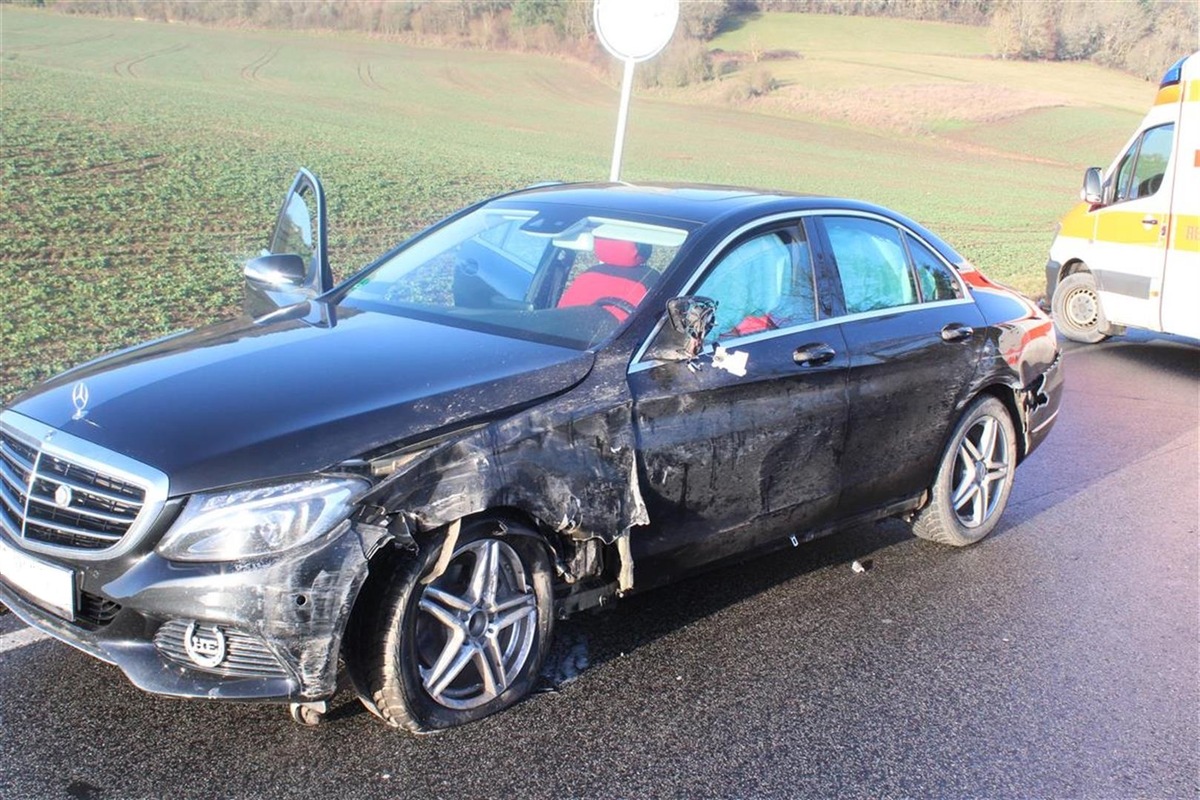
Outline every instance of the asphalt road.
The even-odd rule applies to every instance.
[[[343,691],[320,728],[302,729],[279,707],[158,699],[131,688],[117,670],[26,630],[11,614],[0,615],[0,797],[146,798],[283,797],[633,797],[720,796],[1193,798],[1200,794],[1200,578],[1198,574],[1200,349],[1188,344],[1141,336],[1068,351],[1066,404],[1048,443],[1020,469],[1005,524],[979,546],[957,551],[915,540],[896,522],[866,527],[626,601],[611,612],[562,623],[545,690],[501,716],[435,737],[412,738],[387,730]],[[853,572],[852,560],[871,560],[868,572]]]

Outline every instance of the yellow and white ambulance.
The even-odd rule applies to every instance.
[[[1116,159],[1103,173],[1095,167],[1086,170],[1080,203],[1063,218],[1047,264],[1047,293],[1059,332],[1071,340],[1090,343],[1133,327],[1200,338],[1200,55],[1199,51],[1179,60],[1166,72],[1151,110]]]

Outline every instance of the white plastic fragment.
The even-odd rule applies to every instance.
[[[738,377],[743,377],[747,374],[748,352],[744,351],[729,351],[718,345],[715,349],[712,361],[714,367],[725,370]]]

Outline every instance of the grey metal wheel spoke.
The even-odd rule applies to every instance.
[[[496,566],[496,557],[498,549],[498,543],[493,540],[484,541],[475,556],[475,562],[470,581],[468,592],[471,599],[474,603],[479,603],[484,600],[490,582],[494,590],[494,574]]]
[[[508,686],[508,680],[504,664],[504,658],[497,639],[495,635],[490,635],[478,652],[476,663],[483,681],[485,695],[495,697],[502,693]]]
[[[448,628],[455,631],[461,631],[464,623],[455,611],[465,612],[470,610],[471,606],[460,598],[429,585],[424,591],[419,603],[419,608],[436,619]]]
[[[980,484],[975,510],[974,508],[973,521],[977,524],[981,524],[986,520],[991,504],[991,497],[990,484],[985,481]]]
[[[532,594],[523,594],[514,597],[497,606],[493,625],[497,632],[505,630],[536,611],[536,597]]]
[[[956,510],[960,510],[979,492],[979,487],[973,479],[973,475],[964,478],[963,482],[955,489],[952,499],[952,504]]]
[[[451,593],[442,590],[433,585],[424,588],[423,599],[431,599],[448,610],[465,612],[471,610],[472,606],[471,602],[467,599]]]
[[[997,421],[993,418],[989,416],[982,419],[981,421],[983,428],[980,438],[978,450],[979,454],[976,458],[977,461],[984,461],[992,458],[998,440],[997,433],[999,427]]]
[[[982,456],[979,451],[966,435],[964,436],[959,451],[959,456],[965,464],[981,460]]]
[[[424,680],[426,690],[436,698],[454,681],[471,658],[474,651],[472,647],[465,642],[465,636],[456,630],[448,640],[437,661],[430,669]]]

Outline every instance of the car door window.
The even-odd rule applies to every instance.
[[[736,245],[719,259],[692,294],[712,298],[718,302],[714,329],[719,338],[730,338],[768,330],[805,324],[817,320],[816,298],[810,252],[801,228],[793,226],[756,235]]]
[[[1114,203],[1154,195],[1161,184],[1171,154],[1174,130],[1174,123],[1149,129],[1133,144],[1122,158],[1117,171]]]
[[[854,314],[916,303],[918,295],[899,230],[881,221],[861,217],[841,216],[825,217],[825,225],[839,274],[847,313]]]
[[[920,290],[921,298],[923,302],[959,299],[963,296],[961,286],[950,269],[926,246],[909,234],[905,234],[904,238],[910,254]]]

